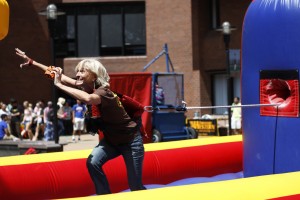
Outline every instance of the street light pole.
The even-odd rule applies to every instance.
[[[56,65],[55,46],[55,41],[54,41],[56,29],[55,24],[57,16],[56,14],[57,10],[57,7],[53,4],[51,4],[47,6],[47,13],[48,27],[50,35],[50,44],[52,59],[52,65],[54,66]],[[53,95],[53,100],[52,98],[53,104],[53,108],[54,116],[53,123],[54,133],[54,137],[55,143],[59,143],[58,127],[57,110],[57,89],[53,83],[52,91]]]
[[[232,99],[233,94],[232,93],[232,79],[230,69],[230,54],[229,45],[230,41],[231,27],[230,23],[226,21],[222,25],[222,29],[225,46],[226,56],[226,61],[227,79],[227,97],[228,105],[232,103],[233,100]],[[232,128],[231,127],[231,108],[228,108],[227,113],[228,111],[228,135],[231,135]]]
[[[38,14],[42,15],[46,15],[48,23],[48,27],[50,39],[50,43],[51,55],[52,65],[55,66],[56,64],[55,47],[55,43],[54,38],[55,40],[56,24],[56,20],[58,15],[61,15],[65,13],[61,12],[58,12],[55,4],[49,4],[46,9],[46,11],[43,11]],[[54,133],[54,137],[55,143],[59,143],[58,127],[57,110],[57,101],[58,97],[57,93],[57,89],[53,82],[52,91],[52,96],[53,108],[54,116],[53,123]]]

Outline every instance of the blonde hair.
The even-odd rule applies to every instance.
[[[65,104],[66,101],[65,98],[61,97],[58,98],[58,103],[63,104],[61,105]]]
[[[29,107],[29,102],[25,100],[23,103],[23,107],[25,107],[25,108]]]
[[[81,61],[80,61],[75,68],[76,73],[77,72],[81,69],[83,68],[95,74],[97,77],[95,84],[103,88],[108,87],[110,86],[109,82],[110,78],[104,66],[98,61],[94,59],[85,59]]]

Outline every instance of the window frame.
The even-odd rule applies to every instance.
[[[79,53],[78,22],[78,17],[83,10],[89,10],[91,7],[96,13],[98,21],[98,47],[99,51],[94,53],[99,55],[97,56],[142,56],[146,55],[146,32],[145,1],[142,2],[134,2],[102,3],[91,3],[61,4],[57,5],[58,9],[66,13],[65,15],[58,17],[57,21],[55,41],[56,55],[57,58],[74,57],[81,57]],[[113,10],[113,9],[117,8],[121,10],[121,35],[122,39],[120,48],[118,53],[112,48],[103,48],[103,44],[101,32],[101,18],[104,13],[109,13],[109,10]],[[126,43],[125,34],[125,15],[133,12],[140,13],[144,15],[144,28],[143,32],[139,31],[139,33],[142,33],[142,44],[140,45],[133,44],[131,45]],[[67,27],[68,29],[67,19],[70,15],[74,17],[74,24],[75,38],[67,38],[68,32]],[[73,45],[74,51],[69,47]],[[86,14],[90,14],[87,11]],[[89,55],[84,55],[85,57]]]

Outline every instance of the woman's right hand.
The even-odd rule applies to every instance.
[[[55,74],[54,80],[54,84],[57,86],[60,84],[62,84],[61,78],[62,76],[62,68],[58,67],[55,67],[52,72],[53,73]]]
[[[32,65],[33,61],[33,60],[26,55],[25,52],[24,52],[17,48],[15,48],[16,54],[24,59],[25,62],[21,64],[20,65],[21,69],[23,66],[28,66]]]

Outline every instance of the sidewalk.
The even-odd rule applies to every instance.
[[[93,136],[89,134],[83,134],[82,136],[81,134],[81,139],[79,142],[77,139],[78,137],[76,136],[76,142],[72,142],[72,136],[60,136],[59,139],[59,143],[66,144],[65,146],[64,144],[63,150],[66,151],[81,150],[92,149],[97,145],[99,141],[98,139],[98,135]]]

